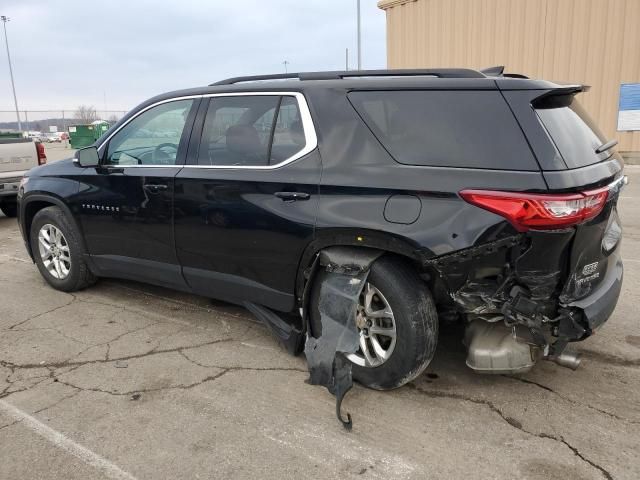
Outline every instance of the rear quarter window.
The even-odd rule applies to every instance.
[[[596,149],[607,142],[606,138],[573,95],[564,95],[547,98],[542,102],[533,102],[536,113],[564,160],[569,169],[577,168],[597,163],[607,158],[612,154],[613,149],[600,155],[595,153]]]
[[[530,171],[540,170],[521,130],[501,94],[496,91],[434,91],[351,91],[349,98],[354,107],[377,138],[397,162],[408,165]]]

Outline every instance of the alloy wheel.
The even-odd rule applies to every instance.
[[[40,228],[38,235],[38,242],[39,252],[44,266],[51,276],[59,280],[64,280],[69,275],[71,267],[71,260],[68,242],[59,228],[51,224],[46,224]]]
[[[396,326],[393,312],[388,302],[382,293],[371,283],[367,282],[360,296],[356,311],[355,321],[359,332],[359,350],[347,357],[352,362],[357,365],[371,368],[380,366],[390,358],[395,348],[396,342]]]

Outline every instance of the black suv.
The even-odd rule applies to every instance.
[[[565,347],[592,334],[613,312],[621,287],[623,267],[619,254],[621,231],[616,206],[624,182],[622,160],[575,100],[585,88],[468,69],[436,69],[306,73],[229,79],[210,86],[168,93],[152,98],[131,111],[91,147],[78,151],[76,158],[35,168],[23,179],[19,193],[19,222],[27,249],[46,281],[58,290],[73,291],[90,286],[99,276],[132,279],[244,305],[273,327],[293,352],[300,352],[304,339],[323,335],[323,285],[331,284],[332,275],[368,272],[347,319],[358,334],[356,347],[348,355],[356,380],[375,388],[396,388],[421,373],[434,355],[440,321],[459,321],[466,326],[467,364],[478,372],[525,372],[541,357],[574,367],[578,360]]]

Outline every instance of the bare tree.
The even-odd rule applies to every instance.
[[[118,118],[115,114],[111,114],[113,115],[110,115],[107,121],[111,124],[115,124],[118,120]]]
[[[97,120],[97,114],[94,106],[79,105],[74,114],[74,118],[78,121],[83,124],[89,124],[96,120]]]

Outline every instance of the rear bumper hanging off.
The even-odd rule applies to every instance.
[[[606,276],[593,292],[585,298],[568,303],[565,307],[582,309],[584,322],[588,329],[592,331],[596,329],[606,322],[614,310],[621,290],[623,277],[623,265],[622,260],[616,250],[616,252],[609,256]]]

